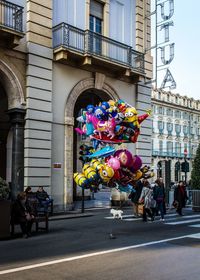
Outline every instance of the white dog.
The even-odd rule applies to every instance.
[[[113,216],[114,220],[115,218],[118,219],[122,219],[122,216],[123,212],[124,211],[120,210],[111,209],[110,212]]]

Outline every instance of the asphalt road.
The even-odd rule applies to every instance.
[[[178,279],[182,280],[187,279],[199,279],[200,271],[200,213],[195,213],[188,211],[184,217],[178,217],[174,212],[170,212],[166,217],[164,223],[159,221],[158,217],[154,223],[144,223],[140,219],[136,219],[131,216],[131,209],[124,209],[124,220],[113,220],[110,215],[109,209],[98,211],[91,211],[92,216],[88,217],[72,219],[58,220],[50,222],[50,232],[47,234],[42,232],[28,239],[23,239],[18,237],[12,240],[0,241],[0,279],[55,279],[120,279]],[[109,238],[111,233],[114,239]]]

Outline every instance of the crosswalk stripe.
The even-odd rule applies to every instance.
[[[193,225],[189,225],[189,227],[191,227],[200,228],[200,224],[197,224]]]
[[[199,222],[200,220],[200,219],[193,219],[189,220],[180,221],[172,222],[165,222],[165,224],[169,225],[173,225],[186,224],[195,222]]]

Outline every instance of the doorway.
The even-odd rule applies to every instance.
[[[95,89],[91,89],[83,92],[78,98],[75,104],[74,111],[74,117],[75,121],[74,123],[74,127],[79,127],[79,122],[75,119],[80,116],[83,110],[84,109],[89,105],[97,106],[100,102],[105,101],[107,101],[111,99],[108,94],[100,90]],[[79,148],[81,144],[91,145],[89,138],[84,136],[80,135],[74,130],[73,153],[73,172],[81,172],[82,167],[82,163],[79,159],[80,155],[79,154]],[[74,201],[78,199],[77,187],[74,181],[73,184],[73,199]]]
[[[7,180],[8,179],[6,174],[7,164],[7,142],[9,131],[11,126],[9,118],[9,115],[7,114],[8,108],[8,100],[6,92],[3,86],[0,81],[0,105],[1,103],[0,110],[0,158],[1,156],[0,165],[0,177],[1,177],[5,180]]]

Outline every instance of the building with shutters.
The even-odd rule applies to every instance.
[[[73,181],[73,173],[81,168],[78,153],[80,144],[85,141],[73,131],[77,124],[76,118],[83,108],[90,104],[97,105],[101,100],[118,99],[123,99],[137,108],[140,115],[150,108],[151,98],[152,56],[144,51],[150,47],[150,21],[146,16],[150,11],[150,0],[33,0],[16,0],[6,1],[0,0],[0,122],[1,137],[0,142],[1,161],[0,176],[11,182],[13,198],[25,186],[31,186],[34,190],[39,186],[44,186],[48,193],[53,196],[55,208],[66,209],[77,199],[80,191]],[[141,156],[144,164],[151,164],[151,120],[147,120],[142,125],[141,134],[136,144],[128,145],[132,152]]]
[[[192,164],[192,160],[196,153],[200,138],[200,100],[196,100],[177,94],[160,90],[156,90],[152,92],[153,129],[152,134],[152,163],[154,170],[158,177],[163,177],[167,185],[171,182],[177,182],[180,180],[190,180]],[[186,175],[185,172],[184,165],[185,163],[185,156],[187,161],[186,165],[189,165],[189,169]]]

